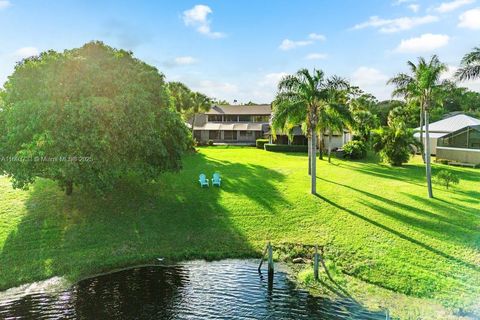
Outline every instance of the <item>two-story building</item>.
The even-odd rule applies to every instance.
[[[256,140],[260,138],[269,138],[271,143],[305,145],[307,144],[307,140],[300,127],[295,127],[292,133],[292,140],[290,141],[284,133],[278,132],[275,141],[272,137],[270,127],[271,109],[271,105],[229,105],[221,106],[215,105],[207,112],[196,116],[194,130],[194,137],[198,142],[205,143],[211,140],[215,143],[235,144],[254,145]],[[346,129],[341,132],[334,132],[331,139],[332,149],[340,148],[346,143],[351,140],[351,133]]]
[[[262,138],[269,129],[269,124],[271,113],[271,105],[232,105],[222,106],[214,105],[208,112],[196,116],[195,125],[193,129],[195,139],[200,142],[204,143],[211,139],[214,143],[245,144],[255,144],[256,139]]]

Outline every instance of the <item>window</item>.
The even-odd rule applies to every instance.
[[[224,118],[224,122],[238,122],[238,120],[237,115],[225,115]]]
[[[212,140],[220,140],[221,138],[220,131],[218,130],[210,130],[209,133],[209,139]]]
[[[237,136],[236,131],[224,131],[224,140],[237,140]]]
[[[201,131],[199,130],[195,130],[194,133],[194,137],[196,141],[201,141]]]
[[[270,118],[270,117],[266,115],[261,115],[263,116],[252,116],[253,120],[253,122],[269,122]]]
[[[208,117],[208,121],[211,122],[222,122],[222,115],[209,115]]]
[[[249,115],[240,115],[239,118],[239,120],[237,121],[242,122],[250,122],[251,120],[251,116]]]
[[[478,131],[474,129],[470,129],[469,136],[469,148],[476,149],[480,149],[480,131]]]
[[[463,148],[476,149],[480,149],[480,131],[474,128],[467,128],[462,131],[449,134],[438,140],[438,146],[442,147]]]
[[[243,138],[253,138],[254,136],[254,131],[240,131],[240,137]]]

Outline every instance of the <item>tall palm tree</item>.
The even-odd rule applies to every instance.
[[[181,114],[185,121],[190,120],[191,130],[193,136],[195,121],[196,123],[196,115],[201,112],[205,112],[209,110],[213,101],[210,98],[203,94],[198,92],[194,92],[190,90],[187,86],[180,82],[171,82],[167,84],[172,97],[173,103],[174,108]]]
[[[197,92],[192,92],[191,97],[192,104],[187,113],[191,116],[192,122],[191,120],[191,125],[192,135],[193,135],[195,123],[196,121],[196,115],[201,112],[205,112],[209,110],[211,106],[212,102],[212,100],[207,96],[201,93]]]
[[[327,132],[327,148],[328,162],[331,163],[332,137],[333,132],[338,131],[343,133],[344,128],[351,125],[352,121],[352,115],[348,106],[347,103],[348,84],[338,77],[336,83],[341,85],[344,89],[336,88],[338,87],[331,88],[327,103],[324,107],[320,109],[319,120],[319,127],[323,130]]]
[[[426,175],[428,190],[428,194],[429,198],[433,198],[431,179],[431,161],[429,131],[429,113],[430,109],[436,100],[438,90],[441,87],[440,78],[441,73],[447,70],[446,65],[440,62],[439,57],[434,54],[428,62],[422,57],[418,58],[417,65],[409,60],[407,63],[411,72],[408,74],[402,73],[394,77],[386,83],[396,85],[393,95],[403,95],[408,102],[418,103],[421,111],[420,128],[420,141],[423,142],[423,120],[425,123],[425,144],[424,153],[426,168]]]
[[[329,105],[333,103],[335,94],[339,90],[349,88],[344,80],[337,77],[326,78],[324,72],[320,70],[314,70],[312,74],[306,69],[300,69],[296,74],[286,76],[278,83],[278,92],[273,103],[272,130],[273,135],[278,130],[285,130],[297,125],[302,125],[307,134],[309,149],[309,165],[311,169],[311,193],[316,195],[316,133],[323,128],[318,127],[323,124],[321,119],[325,113]]]
[[[480,47],[475,47],[471,52],[466,54],[462,59],[461,66],[457,71],[455,75],[457,79],[461,81],[470,80],[480,78]]]

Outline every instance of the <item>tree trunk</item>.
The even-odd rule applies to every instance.
[[[420,107],[420,144],[421,148],[420,153],[421,153],[423,162],[425,163],[424,143],[423,136],[423,128],[424,122],[423,109],[424,108]]]
[[[319,148],[319,159],[322,160],[323,160],[323,140],[324,142],[323,132],[320,132],[319,135],[319,142],[318,140]],[[315,155],[316,157],[316,154]]]
[[[312,129],[312,135],[311,133],[312,139],[311,144],[312,148],[311,167],[311,194],[316,194],[316,136],[315,131],[316,130]]]
[[[308,175],[311,175],[311,160],[312,156],[311,145],[311,139],[308,139],[307,137],[307,141],[308,157]]]
[[[194,135],[194,127],[196,120],[196,113],[194,113],[193,116],[191,126],[192,127],[191,130],[192,138]]]
[[[73,191],[73,182],[71,181],[67,181],[66,183],[65,190],[65,194],[68,196],[72,195]]]
[[[429,131],[429,117],[428,110],[426,107],[425,112],[425,145],[426,175],[427,180],[428,196],[429,198],[433,198],[432,186],[431,177],[431,161]]]
[[[331,131],[329,131],[328,140],[328,161],[330,164],[331,160],[331,139],[332,135]]]

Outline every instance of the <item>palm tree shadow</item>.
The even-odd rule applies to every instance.
[[[469,268],[475,271],[480,271],[480,266],[467,262],[445,253],[426,244],[420,241],[403,234],[391,228],[371,219],[342,206],[319,194],[314,195],[319,198],[325,202],[338,209],[346,212],[373,225],[393,234],[402,239],[410,242],[421,247],[426,250],[443,258],[451,261],[458,264]]]

